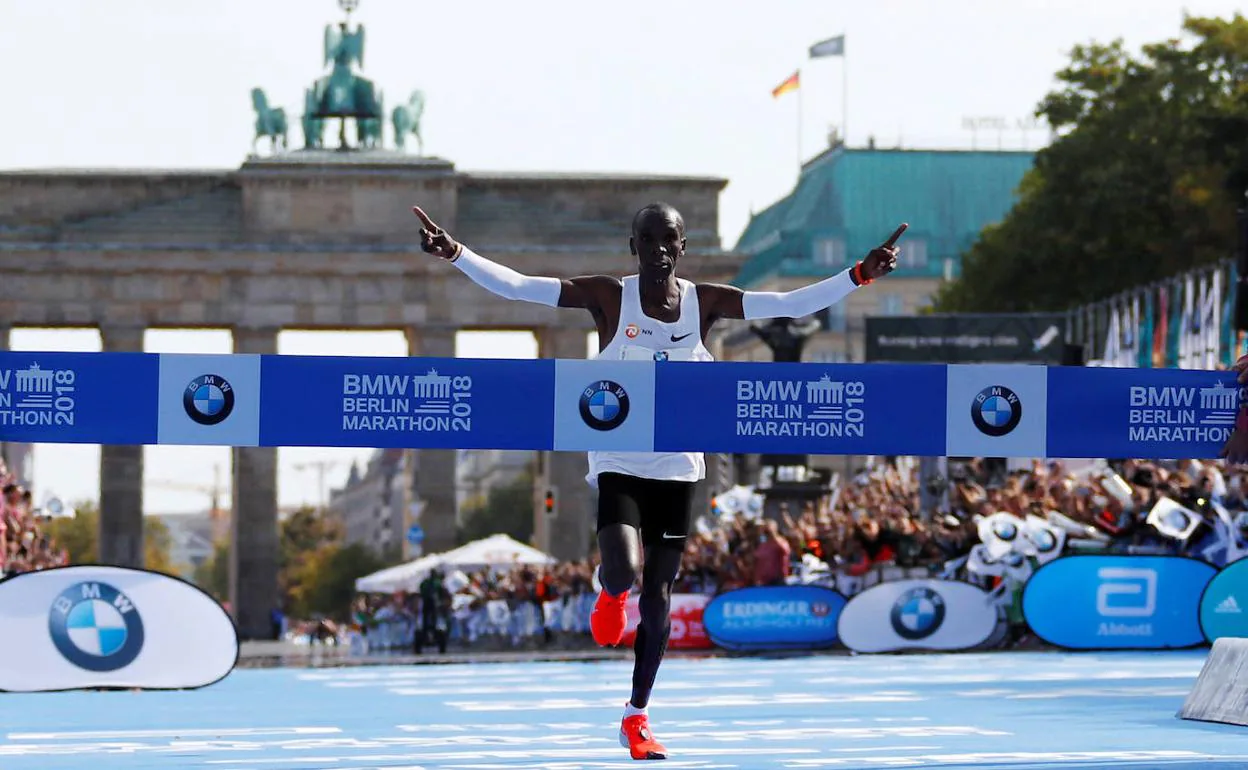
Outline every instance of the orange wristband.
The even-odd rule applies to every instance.
[[[861,287],[868,285],[873,282],[873,279],[866,278],[862,273],[863,262],[858,261],[852,270],[852,274],[856,284]]]

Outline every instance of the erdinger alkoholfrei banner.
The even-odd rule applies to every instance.
[[[108,354],[0,352],[0,441],[48,443],[365,447],[391,448],[664,451],[918,456],[1216,458],[1229,435],[1242,394],[1230,372],[1006,365],[926,365],[640,361],[507,360],[226,355]]]
[[[829,588],[815,585],[787,585],[743,588],[726,592],[715,597],[704,608],[702,618],[706,633],[714,644],[725,649],[744,651],[799,649],[818,649],[834,646],[837,641],[837,620],[847,601],[843,595]]]
[[[174,577],[148,571],[108,566],[83,565],[23,573],[0,582],[0,692],[41,692],[100,688],[177,689],[201,688],[221,680],[230,673],[238,660],[239,642],[234,625],[222,607],[200,588]]]
[[[1217,570],[1210,564],[1190,558],[1165,556],[1078,555],[1062,557],[1039,568],[1024,585],[1023,608],[1025,620],[1037,637],[1049,644],[1070,649],[1165,649],[1197,646],[1206,642],[1200,621],[1201,597]]]
[[[911,650],[954,651],[972,649],[988,641],[998,624],[998,611],[992,597],[982,589],[965,582],[933,580],[904,580],[876,585],[854,596],[841,613],[837,630],[842,643],[851,650],[862,653],[878,653]]]

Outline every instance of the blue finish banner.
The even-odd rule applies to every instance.
[[[552,446],[555,361],[412,358],[369,358],[266,356],[261,367],[264,395],[259,434],[265,446],[298,446],[528,449]]]
[[[838,617],[846,604],[845,597],[831,588],[812,585],[754,587],[735,590],[716,596],[703,610],[702,622],[706,633],[713,643],[725,649],[743,651],[827,648],[837,643]]]
[[[1024,618],[1036,636],[1047,643],[1070,649],[1163,649],[1192,647],[1205,643],[1199,620],[1200,597],[1217,570],[1205,562],[1183,557],[1079,555],[1060,558],[1039,568],[1025,584],[1023,599]]]
[[[752,453],[869,454],[944,455],[945,367],[909,365],[870,365],[726,362],[714,364],[671,362],[655,366],[656,393],[663,395],[656,401],[654,446],[657,451],[686,451],[692,434],[703,451]],[[898,406],[904,403],[906,428],[900,431]]]
[[[758,453],[1029,457],[1216,458],[1232,427],[1242,394],[1230,373],[1144,369],[1071,368],[1016,365],[925,365],[784,363],[323,357],[317,356],[0,352],[0,441],[47,443],[366,447],[457,449],[485,448],[572,451],[693,451]]]
[[[160,356],[155,354],[120,354],[40,353],[0,352],[0,441],[48,443],[158,444],[158,419],[157,402]]]
[[[1057,367],[1049,369],[1049,399],[1048,452],[1054,457],[1213,458],[1217,456],[1233,428],[1240,395],[1234,373],[1146,369]]]
[[[1226,637],[1248,638],[1248,559],[1242,559],[1229,564],[1216,574],[1206,587],[1199,606],[1199,621],[1204,636],[1211,643],[1219,638]]]

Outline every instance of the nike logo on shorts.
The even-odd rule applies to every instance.
[[[679,336],[673,335],[675,334],[671,335],[671,342],[679,342],[691,335],[693,333],[687,333]]]
[[[683,539],[687,536],[683,535],[669,535],[668,533],[664,532],[662,536],[665,539]]]

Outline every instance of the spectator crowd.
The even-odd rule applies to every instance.
[[[31,491],[21,487],[9,472],[4,462],[0,458],[0,577],[7,577],[21,573],[61,566],[68,564],[68,555],[66,551],[57,547],[43,530],[41,517],[34,507]]]
[[[714,595],[743,587],[807,583],[829,585],[849,596],[881,580],[934,576],[962,579],[995,589],[1004,577],[977,573],[966,557],[981,543],[980,521],[997,513],[1039,521],[1064,532],[1065,551],[1189,555],[1219,565],[1248,554],[1248,480],[1243,472],[1224,472],[1220,465],[1195,461],[1153,462],[1134,460],[1083,462],[1072,468],[1059,461],[1034,461],[1025,468],[982,459],[951,460],[944,475],[920,479],[918,464],[909,458],[880,458],[851,478],[834,484],[823,497],[790,507],[784,504],[764,514],[759,506],[744,503],[753,493],[696,520],[674,591]],[[451,643],[507,647],[587,644],[589,614],[596,592],[595,559],[582,562],[431,576],[419,593],[357,596],[349,624],[359,640],[371,634],[370,648],[397,649],[428,644],[430,637],[416,631],[431,622],[421,608],[437,606]],[[1179,521],[1155,515],[1162,504],[1182,513]],[[937,501],[923,510],[923,497]]]

